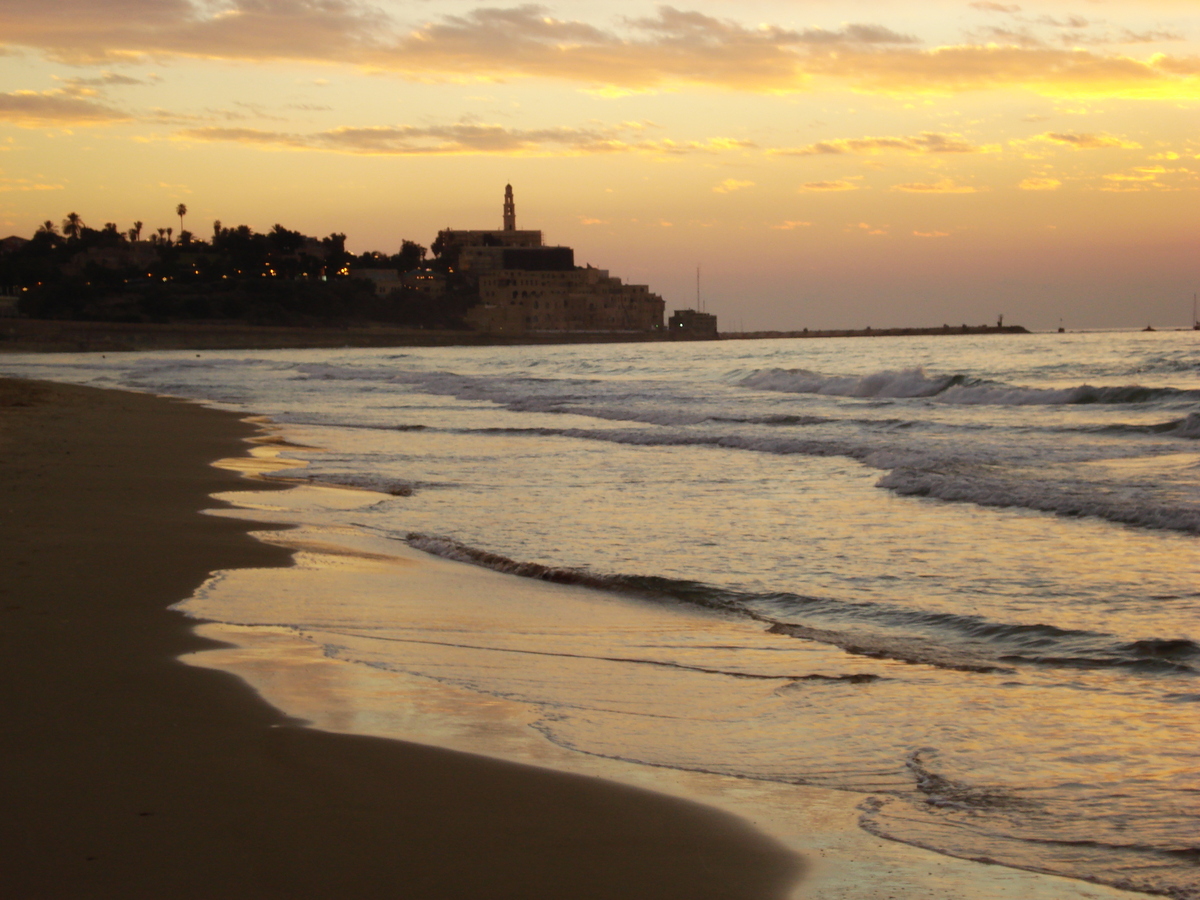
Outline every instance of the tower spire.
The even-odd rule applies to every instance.
[[[503,210],[503,230],[508,231],[516,231],[515,206],[512,185],[506,185]]]

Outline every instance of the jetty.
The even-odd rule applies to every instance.
[[[1019,325],[985,325],[971,326],[964,324],[958,326],[944,325],[937,327],[908,327],[810,330],[806,328],[800,331],[770,331],[722,332],[719,337],[723,340],[737,340],[817,338],[878,337],[1007,334],[1030,334],[1029,330]]]

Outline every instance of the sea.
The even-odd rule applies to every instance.
[[[290,523],[299,566],[265,578],[219,572],[182,608],[196,618],[291,636],[339,666],[455,693],[460,711],[519,708],[528,739],[573,754],[764,784],[817,786],[856,796],[862,830],[939,853],[1179,898],[1200,898],[1200,331],[1166,331],[478,347],[4,355],[0,373],[170,395],[265,418],[274,477],[295,485],[291,492],[246,492],[241,514]],[[457,571],[492,569],[526,590],[449,592],[417,583],[415,555]],[[339,582],[339,561],[379,564]]]

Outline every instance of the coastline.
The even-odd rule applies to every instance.
[[[337,327],[263,326],[226,322],[136,323],[0,318],[0,353],[117,352],[160,350],[237,350],[467,346],[583,344],[588,343],[668,343],[712,340],[765,340],[791,338],[822,338],[1031,334],[1021,326],[945,326],[933,328],[897,328],[790,331],[724,332],[715,337],[680,337],[661,332],[543,332],[512,335],[479,332],[406,329],[383,325]]]
[[[194,622],[165,607],[190,595],[214,569],[288,567],[292,553],[249,536],[255,522],[197,513],[223,505],[209,495],[246,486],[237,474],[210,466],[217,458],[241,454],[255,429],[236,415],[148,395],[0,379],[0,487],[5,573],[0,585],[6,726],[0,757],[5,773],[0,875],[7,897],[238,898],[361,896],[436,898],[766,898],[786,896],[802,870],[800,859],[731,815],[699,804],[606,781],[416,744],[309,729],[275,709],[235,676],[182,663],[179,656],[222,646],[193,632]]]

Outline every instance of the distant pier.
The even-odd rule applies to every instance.
[[[719,335],[721,340],[754,339],[776,339],[915,336],[974,335],[999,334],[1030,334],[1027,328],[1017,325],[985,325],[971,326],[965,324],[956,326],[946,325],[937,327],[915,328],[910,327],[819,330],[730,332],[723,332]]]

